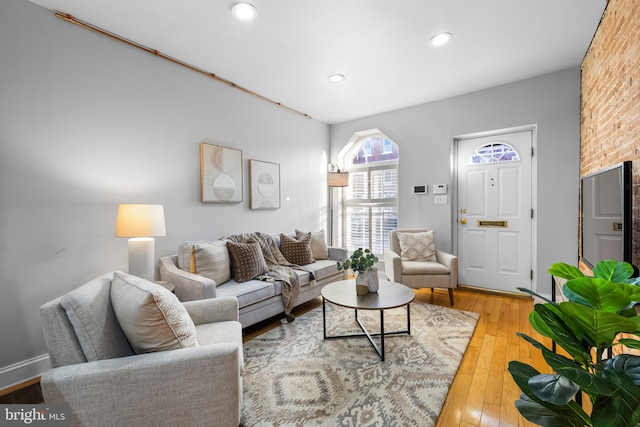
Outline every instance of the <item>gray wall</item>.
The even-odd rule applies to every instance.
[[[215,81],[95,33],[67,23],[46,10],[22,0],[3,0],[0,4],[0,203],[0,372],[5,367],[46,353],[38,311],[40,305],[104,272],[116,269],[127,270],[127,240],[113,237],[118,203],[159,203],[165,206],[167,237],[156,238],[156,256],[175,253],[180,242],[189,239],[213,239],[229,233],[249,231],[278,232],[297,228],[318,230],[324,220],[326,189],[322,177],[326,170],[329,142],[329,126],[282,110]],[[204,204],[199,201],[199,142],[210,142],[243,150],[245,173],[244,203],[235,204]],[[282,209],[269,211],[251,211],[248,202],[248,158],[281,163]]]
[[[400,163],[399,181],[400,187],[399,228],[426,227],[435,229],[437,245],[445,250],[452,250],[452,189],[451,154],[454,137],[463,135],[527,125],[537,125],[537,178],[533,185],[537,189],[536,214],[537,230],[533,236],[538,245],[533,255],[537,262],[533,287],[542,293],[550,293],[550,280],[546,271],[552,263],[560,261],[575,264],[577,259],[580,121],[580,71],[576,68],[443,100],[331,126],[331,151],[333,161],[354,132],[377,128],[399,145]],[[428,196],[414,196],[411,192],[414,184],[449,184],[449,205],[434,205],[430,187]]]

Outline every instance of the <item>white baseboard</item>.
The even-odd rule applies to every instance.
[[[1,368],[0,369],[0,390],[22,383],[39,376],[51,367],[48,353]]]

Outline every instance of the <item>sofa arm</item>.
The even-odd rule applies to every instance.
[[[348,255],[347,249],[346,248],[336,247],[328,247],[328,251],[329,257],[330,260],[343,261],[347,259]]]
[[[211,279],[201,276],[179,269],[174,261],[173,257],[161,257],[159,263],[161,280],[169,282],[175,285],[175,293],[180,301],[187,301],[198,300],[216,297],[216,283]]]
[[[385,249],[383,257],[384,257],[384,266],[387,277],[390,280],[397,283],[401,283],[402,273],[402,264],[401,257],[397,253],[390,249]]]
[[[458,284],[458,256],[444,252],[440,250],[436,250],[436,256],[439,263],[445,265],[449,269],[451,281],[450,288],[456,288]]]
[[[42,376],[41,383],[45,404],[68,404],[70,408],[70,425],[194,425],[239,426],[242,391],[240,358],[237,354],[243,350],[236,344],[217,344],[184,349],[159,352],[64,366],[50,370]]]
[[[227,321],[239,321],[239,307],[237,297],[219,297],[217,298],[183,302],[183,305],[192,319],[195,325]]]

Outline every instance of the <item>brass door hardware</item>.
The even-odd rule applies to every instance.
[[[503,228],[508,228],[508,221],[504,220],[478,220],[477,222],[477,226],[480,227]]]

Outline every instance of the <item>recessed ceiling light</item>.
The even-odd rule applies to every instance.
[[[449,42],[452,38],[453,37],[451,33],[445,32],[437,34],[430,38],[428,43],[430,46],[437,47],[441,46]]]
[[[257,16],[257,10],[252,4],[244,2],[235,3],[232,7],[232,13],[235,18],[241,21],[250,21],[254,20]]]
[[[333,74],[328,77],[328,78],[330,82],[334,83],[338,83],[344,80],[345,78],[346,77],[342,74]]]

